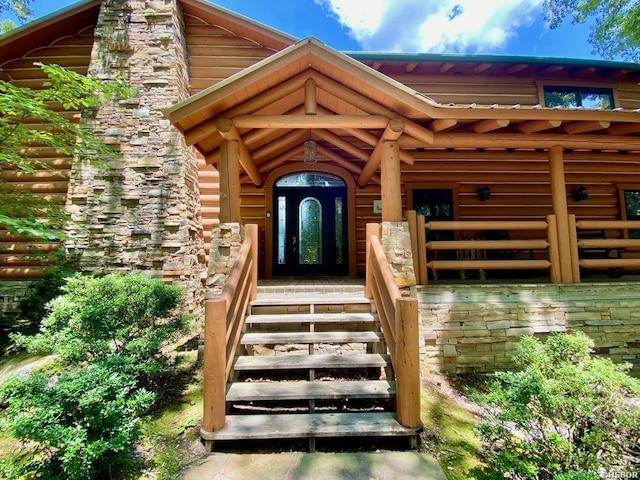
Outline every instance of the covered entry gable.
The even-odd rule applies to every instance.
[[[204,155],[207,163],[218,165],[224,139],[239,142],[241,168],[255,185],[261,185],[269,172],[293,159],[303,160],[304,143],[310,139],[316,142],[318,160],[339,165],[351,172],[361,187],[370,182],[381,183],[375,173],[378,168],[382,142],[404,136],[409,143],[429,144],[433,142],[433,133],[417,123],[420,119],[429,120],[436,105],[424,96],[310,37],[284,50],[171,108],[165,112],[174,125],[184,134],[188,144],[193,145]],[[408,151],[400,151],[400,160],[411,165],[414,160]]]

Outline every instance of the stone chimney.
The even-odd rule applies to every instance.
[[[188,311],[201,314],[205,265],[196,159],[194,150],[186,146],[183,138],[163,115],[163,110],[189,96],[189,84],[184,21],[178,0],[105,0],[102,5],[96,29],[89,74],[107,81],[121,77],[138,90],[134,96],[83,114],[83,123],[120,152],[120,157],[103,165],[91,164],[78,157],[74,162],[66,207],[70,215],[68,251],[79,253],[81,271],[98,273],[141,271],[149,275],[186,288]]]

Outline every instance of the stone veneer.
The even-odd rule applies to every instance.
[[[221,295],[232,268],[237,258],[244,239],[244,230],[243,225],[236,223],[223,223],[213,227],[206,285],[207,289],[206,294],[206,298],[216,298]]]
[[[83,123],[121,153],[121,158],[110,160],[106,166],[88,164],[80,159],[74,160],[66,208],[71,216],[69,231],[71,239],[66,246],[69,250],[81,252],[80,267],[83,271],[97,273],[138,270],[186,288],[187,310],[197,314],[201,313],[205,270],[196,158],[193,149],[186,146],[183,138],[163,115],[164,109],[188,97],[189,89],[184,23],[177,0],[105,0],[102,5],[96,29],[89,74],[105,80],[123,78],[138,91],[134,97],[105,105],[92,115],[83,115]]]
[[[412,247],[408,222],[381,222],[381,246],[391,266],[397,286],[402,289],[416,285],[416,280],[413,261]]]
[[[513,349],[520,337],[527,335],[543,337],[556,332],[582,330],[594,340],[596,353],[610,358],[616,362],[628,362],[634,364],[634,376],[640,373],[640,283],[625,283],[506,285],[459,285],[418,287],[417,294],[420,304],[422,368],[455,374],[475,372],[483,373],[512,368]]]

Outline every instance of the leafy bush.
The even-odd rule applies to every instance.
[[[13,378],[0,387],[0,398],[7,404],[0,425],[18,439],[29,442],[37,451],[24,462],[11,461],[0,467],[0,475],[9,478],[85,479],[111,477],[113,471],[123,469],[132,462],[133,447],[140,434],[140,416],[148,411],[174,374],[174,365],[168,351],[168,345],[174,336],[186,334],[190,324],[187,317],[179,313],[182,289],[138,274],[123,275],[114,274],[99,278],[77,275],[70,278],[63,288],[64,294],[51,302],[50,315],[43,321],[40,334],[30,337],[18,334],[11,337],[32,352],[54,352],[66,361],[67,371],[51,377],[41,374]]]
[[[188,331],[189,319],[177,311],[181,300],[182,289],[139,274],[112,274],[104,277],[73,275],[62,289],[65,294],[51,301],[49,315],[43,320],[40,333],[31,337],[20,335],[13,336],[14,341],[32,353],[52,352],[61,356],[64,360],[73,365],[95,362],[116,354],[132,359],[127,363],[128,372],[136,377],[141,384],[153,390],[158,388],[169,372],[171,363],[170,358],[164,348],[171,339]]]
[[[4,474],[10,478],[21,478],[26,473],[42,475],[34,478],[82,480],[96,477],[100,473],[118,469],[131,463],[133,446],[139,436],[140,416],[148,410],[154,399],[153,393],[140,389],[132,376],[118,372],[128,360],[114,355],[85,369],[75,369],[54,378],[49,378],[36,374],[26,377],[15,377],[4,383],[0,392],[0,397],[11,399],[1,424],[19,440],[35,442],[38,450],[22,465],[15,465]]]
[[[638,455],[637,440],[640,436],[640,410],[630,402],[630,396],[640,394],[640,382],[627,375],[629,366],[615,364],[608,359],[592,357],[593,341],[581,332],[551,336],[544,344],[532,337],[525,337],[519,342],[514,359],[522,370],[515,372],[499,372],[481,400],[491,406],[488,419],[479,428],[480,435],[493,449],[490,460],[491,466],[509,478],[521,479],[590,480],[600,478],[594,473],[601,469],[608,471],[625,471]]]

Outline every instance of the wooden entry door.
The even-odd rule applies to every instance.
[[[274,191],[274,248],[273,271],[274,275],[283,276],[344,275],[348,274],[348,256],[346,187],[337,185],[332,182],[324,186],[319,186],[317,177],[309,186],[298,186],[276,183]],[[314,177],[318,176],[317,172],[313,172]]]

